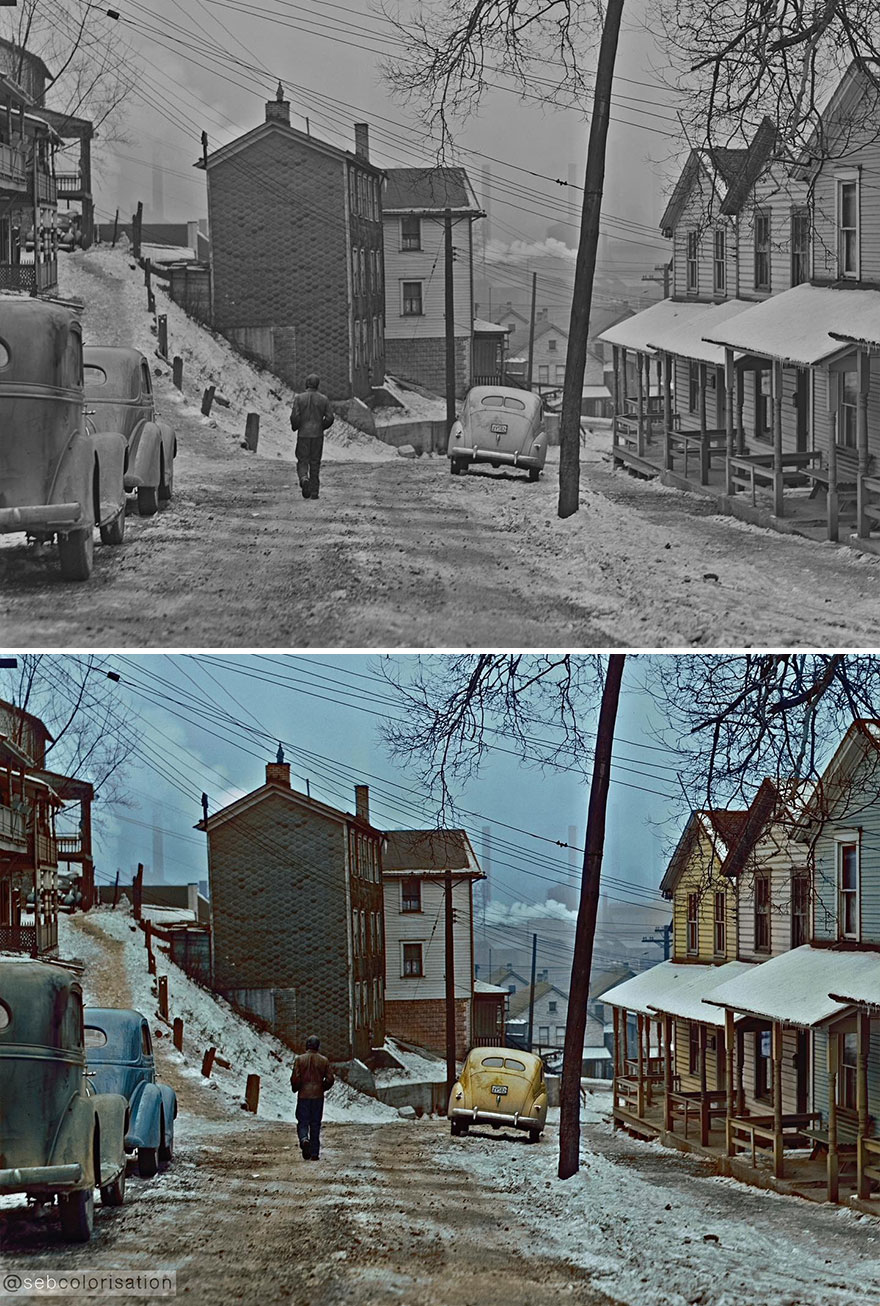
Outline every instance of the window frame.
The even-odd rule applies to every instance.
[[[753,283],[755,291],[772,291],[771,246],[771,209],[764,207],[756,207],[754,211],[753,224],[753,238],[754,274]]]
[[[699,951],[699,892],[689,892],[687,896],[686,909],[686,954],[691,955],[697,955]]]
[[[773,1093],[772,1031],[768,1030],[756,1030],[754,1036],[754,1095],[757,1100],[772,1103]],[[766,1054],[761,1050],[764,1045],[768,1048]]]
[[[424,944],[420,941],[401,941],[400,947],[401,975],[401,979],[424,978]],[[407,958],[407,949],[418,949],[418,958]],[[412,969],[412,963],[417,960],[418,969]]]
[[[400,252],[422,252],[422,220],[420,216],[415,214],[405,214],[400,216]],[[408,223],[411,228],[408,234],[406,228]]]
[[[688,1021],[688,1073],[693,1076],[700,1075],[700,1062],[702,1051],[700,1032],[700,1023],[695,1021]]]
[[[698,294],[699,284],[699,250],[700,242],[698,229],[690,229],[685,232],[686,241],[685,248],[685,284],[686,292],[690,294]]]
[[[791,871],[790,890],[790,946],[794,948],[808,943],[811,935],[810,924],[810,884],[808,872],[802,868],[796,868]],[[803,921],[800,928],[795,927],[797,921]]]
[[[715,890],[714,895],[713,930],[714,942],[714,952],[716,956],[726,956],[727,938],[727,894],[722,890]]]
[[[401,317],[419,317],[424,316],[424,282],[420,280],[401,280]],[[417,296],[411,292],[407,294],[407,287],[418,287],[418,292]],[[418,308],[412,307],[417,302]]]
[[[402,878],[400,885],[400,909],[402,914],[414,914],[423,912],[421,886],[421,880],[416,876]],[[406,892],[408,885],[410,889],[414,884],[417,891],[414,895]],[[414,901],[418,904],[416,906],[406,905]]]
[[[861,872],[860,841],[857,835],[853,837],[839,837],[835,840],[836,852],[836,872],[838,924],[838,936],[839,940],[859,941],[861,936],[860,921],[860,888]],[[854,849],[854,885],[848,888],[844,887],[845,852],[849,849]],[[850,907],[854,918],[853,930],[846,930],[845,925]]]
[[[754,913],[754,952],[770,953],[772,945],[771,910],[771,876],[764,871],[755,873],[754,880],[754,899],[753,903]]]
[[[858,1078],[858,1046],[859,1036],[857,1031],[850,1031],[837,1034],[838,1046],[837,1108],[848,1113],[855,1114],[857,1110]],[[851,1050],[852,1060],[847,1060],[847,1050]]]
[[[860,227],[860,173],[856,170],[848,170],[835,173],[835,216],[837,279],[860,281],[861,232]],[[854,227],[843,227],[844,190],[851,187],[853,192]],[[845,265],[844,249],[846,233],[852,233],[853,270],[849,270]]]
[[[726,273],[726,261],[727,255],[726,234],[726,227],[721,226],[715,228],[713,234],[713,287],[716,294],[726,294],[727,290]]]
[[[802,205],[794,205],[790,211],[790,287],[807,282],[810,278],[811,228],[810,212],[809,207]]]

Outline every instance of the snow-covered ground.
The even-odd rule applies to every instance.
[[[171,1030],[157,1019],[157,1000],[153,990],[155,979],[148,973],[143,931],[135,925],[125,904],[115,909],[97,909],[85,916],[61,917],[59,924],[60,955],[85,962],[84,989],[87,1004],[101,1005],[107,956],[105,947],[89,933],[93,929],[122,945],[122,964],[134,1007],[149,1017],[154,1034],[158,1031],[168,1040],[165,1053],[183,1074],[225,1103],[231,1112],[239,1111],[248,1074],[260,1074],[261,1085],[258,1116],[269,1119],[294,1121],[296,1100],[289,1083],[293,1054],[283,1043],[244,1020],[222,999],[201,988],[157,949],[157,971],[168,976],[170,1016],[184,1020],[184,1054],[171,1050]],[[338,1081],[325,1100],[325,1120],[329,1122],[387,1123],[401,1120],[396,1111]],[[214,1045],[220,1056],[231,1064],[229,1070],[216,1063],[209,1081],[200,1076],[203,1053]]]

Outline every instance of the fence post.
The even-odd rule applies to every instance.
[[[251,451],[256,451],[259,437],[260,418],[259,413],[249,412],[246,417],[246,423],[244,447]]]
[[[246,1109],[255,1114],[257,1113],[260,1093],[260,1076],[257,1074],[249,1074],[247,1078],[245,1097]]]
[[[183,374],[183,361],[182,357],[176,355],[172,360],[172,373],[173,383],[178,390],[182,390]]]
[[[216,1047],[210,1047],[204,1054],[201,1070],[202,1077],[210,1078],[212,1071],[217,1051]]]
[[[155,294],[152,289],[148,289],[147,296],[147,300],[148,312],[151,314],[155,314],[156,308],[156,301]]]
[[[142,915],[143,884],[144,866],[139,863],[132,887],[133,899],[133,915],[136,920],[140,920]]]
[[[202,399],[201,408],[202,415],[209,416],[214,399],[215,391],[216,387],[212,385],[205,389]]]
[[[167,1021],[169,1017],[168,994],[168,979],[166,975],[158,977],[158,1002],[160,1015]]]
[[[183,1049],[183,1037],[184,1023],[181,1017],[176,1017],[173,1022],[173,1033],[172,1031],[173,1044],[176,1050],[182,1053]]]
[[[152,951],[149,951],[147,956],[148,974],[156,975],[156,960],[155,955]]]
[[[117,207],[115,214],[113,228],[112,247],[115,247],[118,235],[119,217],[119,210]]]
[[[135,259],[139,259],[141,255],[142,222],[143,210],[143,203],[139,201],[137,206],[137,210],[132,219],[132,236],[133,252]]]
[[[145,946],[148,951],[152,950],[152,922],[148,919],[143,922],[144,942]]]
[[[157,327],[158,347],[157,351],[161,357],[167,359],[168,343],[168,331],[167,314],[157,315]]]

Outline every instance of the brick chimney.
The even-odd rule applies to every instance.
[[[365,123],[354,123],[355,139],[355,155],[369,162],[369,126]]]
[[[290,764],[284,761],[283,746],[279,744],[275,762],[266,763],[266,784],[274,783],[289,788],[291,787],[290,772]]]
[[[290,126],[290,103],[284,99],[282,86],[279,80],[275,99],[267,102],[265,106],[265,116],[266,122],[278,122]]]
[[[366,785],[355,785],[355,808],[357,817],[365,822],[369,823],[369,787]]]

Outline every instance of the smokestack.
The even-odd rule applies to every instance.
[[[483,826],[481,832],[482,836],[481,851],[481,866],[486,878],[482,883],[482,899],[484,907],[488,904],[491,898],[491,826]]]
[[[282,86],[279,80],[275,99],[265,103],[265,122],[278,122],[290,126],[290,103],[284,99]]]
[[[369,126],[365,123],[354,123],[355,139],[355,155],[369,162]]]
[[[369,787],[366,785],[355,785],[355,808],[357,817],[365,822],[369,823]]]

